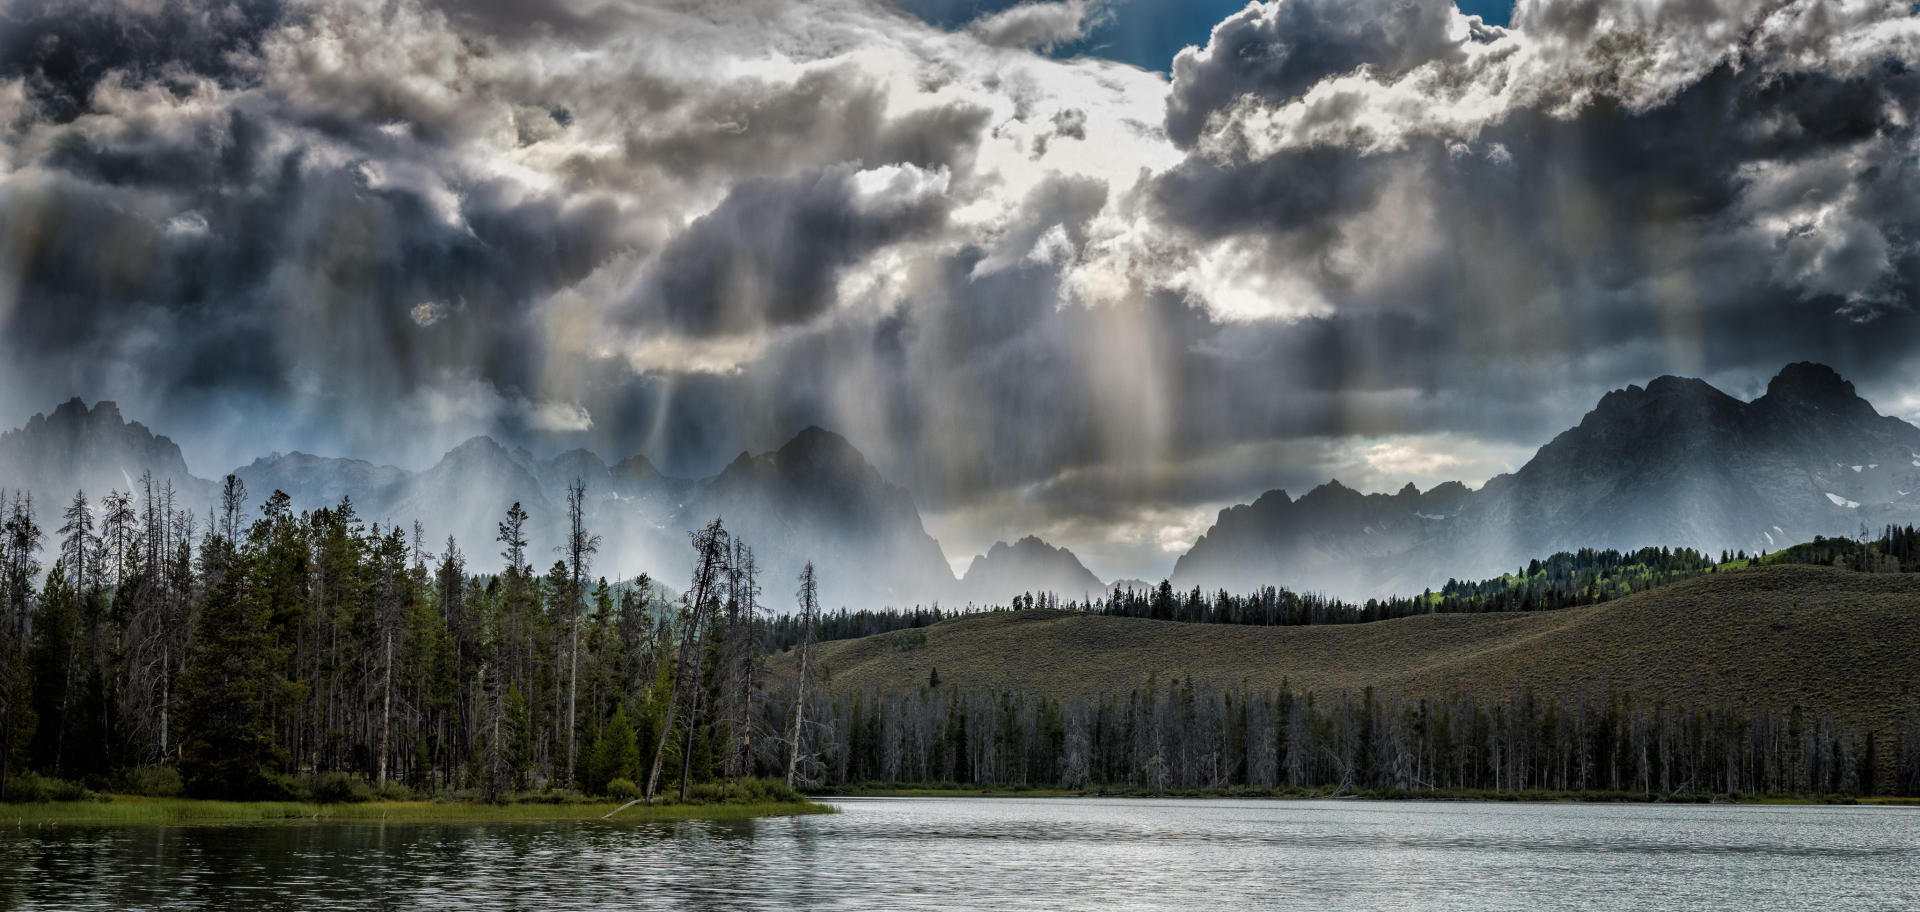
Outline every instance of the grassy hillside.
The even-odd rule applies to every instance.
[[[1062,696],[1128,692],[1153,675],[1268,688],[1283,681],[1321,693],[1365,687],[1411,695],[1471,692],[1487,697],[1508,697],[1524,686],[1570,696],[1585,688],[1598,698],[1612,685],[1679,704],[1785,709],[1797,704],[1885,731],[1903,716],[1920,690],[1920,575],[1861,574],[1826,567],[1780,566],[1714,574],[1603,604],[1551,612],[1425,616],[1357,625],[1257,627],[1176,623],[1050,611],[1007,612],[958,618],[919,630],[824,644],[819,647],[834,692],[870,692],[923,687],[936,667],[942,687],[1042,691]]]

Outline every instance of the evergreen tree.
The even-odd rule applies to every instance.
[[[587,763],[587,776],[583,784],[584,789],[591,794],[604,794],[609,782],[615,779],[635,780],[640,757],[639,743],[623,707],[617,707],[596,738]]]
[[[276,652],[268,626],[270,611],[264,593],[238,565],[245,560],[237,555],[230,570],[205,596],[200,607],[194,645],[181,686],[183,693],[180,769],[188,793],[196,797],[237,799],[276,798],[282,790],[274,780],[285,759],[275,739],[266,708],[277,687],[273,668]],[[216,547],[228,547],[223,540],[215,539]]]
[[[57,776],[62,775],[69,732],[74,727],[70,712],[73,707],[80,641],[82,634],[78,602],[72,587],[67,585],[64,565],[56,563],[48,575],[32,617],[33,644],[30,658],[33,714],[37,722],[30,752],[32,764]]]

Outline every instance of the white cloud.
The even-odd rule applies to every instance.
[[[1030,0],[1003,10],[982,16],[971,24],[967,30],[983,42],[991,45],[1026,48],[1044,52],[1081,38],[1105,14],[1103,0]]]
[[[574,432],[585,431],[593,427],[593,420],[585,408],[576,404],[551,401],[543,401],[535,403],[523,403],[519,406],[525,411],[529,424],[538,430],[550,432]]]

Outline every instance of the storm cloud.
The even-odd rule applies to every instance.
[[[1160,575],[1218,506],[1334,475],[1372,490],[1503,471],[1613,388],[1677,371],[1750,394],[1786,361],[1828,361],[1889,409],[1918,407],[1920,182],[1920,24],[1904,2],[1522,0],[1503,29],[1438,0],[1278,0],[1248,5],[1154,73],[1094,56],[1047,57],[1126,5],[1029,1],[943,30],[879,0],[471,3],[353,0],[27,0],[0,11],[0,408],[8,426],[73,395],[106,399],[181,440],[194,470],[210,476],[268,449],[305,449],[419,466],[473,432],[549,450],[587,445],[610,459],[643,452],[669,473],[702,474],[815,423],[839,430],[914,496],[955,559],[1030,530],[1077,550],[1102,577]]]

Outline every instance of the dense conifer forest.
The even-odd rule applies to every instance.
[[[1527,692],[1496,698],[1401,699],[1373,693],[1321,695],[1284,688],[1270,693],[1197,688],[1189,681],[1148,682],[1129,695],[1065,702],[1028,694],[944,693],[936,683],[916,694],[842,698],[832,707],[832,739],[823,746],[819,775],[826,784],[939,782],[977,786],[1097,788],[1153,792],[1186,789],[1310,790],[1322,794],[1590,792],[1626,797],[1750,794],[1920,795],[1920,719],[1908,718],[1896,746],[1813,711],[1747,714],[1728,708],[1665,705],[1616,690],[1565,704]]]
[[[649,797],[719,778],[772,776],[823,789],[864,781],[1135,788],[1288,788],[1346,792],[1574,790],[1645,794],[1920,794],[1920,720],[1893,736],[1850,730],[1816,708],[1780,715],[1651,703],[1628,693],[1593,694],[1569,705],[1523,693],[1409,700],[1395,696],[1196,689],[1191,680],[1143,681],[1131,695],[1064,702],[1048,694],[952,692],[933,675],[916,693],[830,695],[806,655],[815,642],[928,626],[954,614],[938,607],[822,612],[810,565],[800,580],[761,580],[750,544],[733,538],[718,519],[691,536],[685,593],[668,601],[649,577],[615,583],[592,575],[600,540],[583,522],[585,486],[572,487],[564,541],[530,543],[520,504],[504,508],[495,541],[505,572],[474,574],[458,541],[429,544],[423,528],[365,522],[350,501],[299,514],[278,490],[258,503],[229,475],[219,509],[203,517],[174,508],[172,492],[143,477],[136,492],[78,493],[43,527],[41,505],[23,491],[0,502],[0,794],[17,801],[102,790],[235,798],[376,794],[504,799],[536,793]],[[1916,532],[1889,528],[1879,541],[1814,544],[1765,558],[1656,549],[1559,554],[1501,578],[1361,605],[1271,587],[1252,594],[1120,590],[1075,610],[1196,623],[1287,625],[1357,623],[1427,613],[1547,610],[1601,601],[1752,560],[1851,561],[1862,569],[1911,570]],[[1060,606],[1051,596],[1027,594],[998,611]],[[791,649],[798,671],[772,675],[766,656]]]

